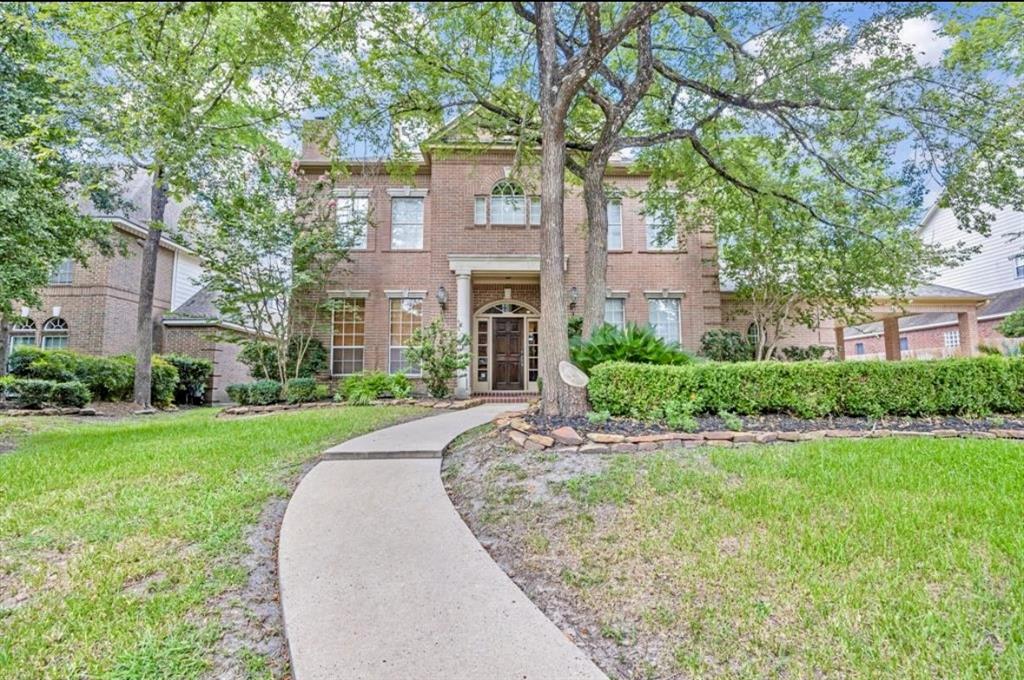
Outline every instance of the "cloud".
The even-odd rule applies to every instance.
[[[898,34],[901,41],[911,49],[919,65],[924,66],[934,66],[940,63],[946,51],[954,43],[950,36],[940,34],[941,24],[930,16],[915,17],[904,20]]]

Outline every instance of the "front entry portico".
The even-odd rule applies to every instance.
[[[456,312],[459,334],[469,339],[471,359],[469,369],[458,376],[456,395],[461,396],[498,391],[538,392],[540,350],[539,345],[539,282],[540,260],[539,255],[449,255],[449,264],[456,277]]]

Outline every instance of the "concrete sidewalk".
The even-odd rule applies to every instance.
[[[452,437],[514,406],[495,404],[401,424],[334,448],[338,454],[374,458],[320,462],[303,480],[290,501],[281,529],[279,556],[282,610],[296,680],[325,678],[522,679],[605,678],[598,668],[559,631],[493,562],[457,514],[440,481],[440,458],[416,459],[402,454],[439,453]],[[393,448],[394,458],[383,458]]]

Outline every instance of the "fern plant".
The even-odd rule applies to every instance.
[[[573,362],[588,374],[594,366],[610,361],[623,361],[637,363],[668,365],[679,365],[692,363],[694,358],[674,344],[666,342],[660,338],[648,327],[630,323],[622,330],[607,323],[595,331],[587,342],[575,337],[571,342],[571,350]]]

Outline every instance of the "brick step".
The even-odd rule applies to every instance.
[[[471,395],[472,399],[480,399],[487,403],[521,403],[535,399],[539,396],[536,392],[516,391],[492,391],[490,392],[478,392]]]

